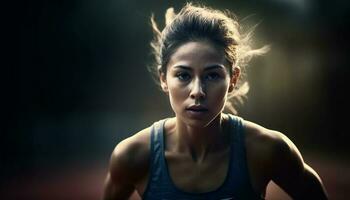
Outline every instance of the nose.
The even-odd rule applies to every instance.
[[[206,95],[204,90],[204,86],[202,82],[199,78],[198,78],[194,80],[192,86],[191,90],[190,95],[191,98],[196,100],[204,98]]]

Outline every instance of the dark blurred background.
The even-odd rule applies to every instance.
[[[110,153],[118,142],[158,120],[172,114],[166,95],[162,94],[153,81],[146,68],[153,63],[149,43],[153,35],[148,20],[152,12],[162,28],[165,10],[172,5],[177,12],[186,1],[88,0],[90,1],[26,1],[17,6],[7,20],[16,33],[10,43],[15,52],[12,60],[3,65],[9,68],[10,76],[4,79],[2,99],[5,99],[1,132],[0,189],[0,199],[100,199]],[[246,30],[258,23],[252,45],[257,48],[267,44],[271,45],[271,51],[264,56],[253,59],[247,69],[251,89],[244,105],[238,107],[240,116],[269,128],[283,132],[296,144],[307,162],[319,172],[332,199],[350,199],[350,170],[348,124],[348,90],[350,32],[348,28],[350,11],[348,1],[282,0],[206,0],[202,4],[219,9],[229,9],[237,15]],[[286,198],[278,188],[270,187],[269,199]]]

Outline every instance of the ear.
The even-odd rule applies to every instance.
[[[160,83],[162,90],[166,93],[168,93],[168,88],[166,78],[166,74],[163,72],[159,72]]]
[[[234,90],[235,86],[237,83],[237,82],[239,79],[241,71],[239,66],[234,66],[232,71],[232,75],[230,81],[229,91],[227,92],[232,92]]]

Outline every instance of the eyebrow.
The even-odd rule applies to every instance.
[[[210,65],[206,67],[205,67],[204,71],[206,71],[214,69],[225,69],[224,65],[216,64],[212,64],[214,65]],[[182,65],[177,65],[173,67],[175,68],[179,68],[192,71],[192,68],[188,66]]]

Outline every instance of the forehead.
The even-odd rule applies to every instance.
[[[168,69],[180,65],[187,66],[193,68],[204,68],[207,66],[216,65],[220,65],[227,66],[228,64],[225,58],[224,51],[209,42],[203,41],[191,41],[184,44],[178,47],[175,51],[170,57],[168,64]]]

